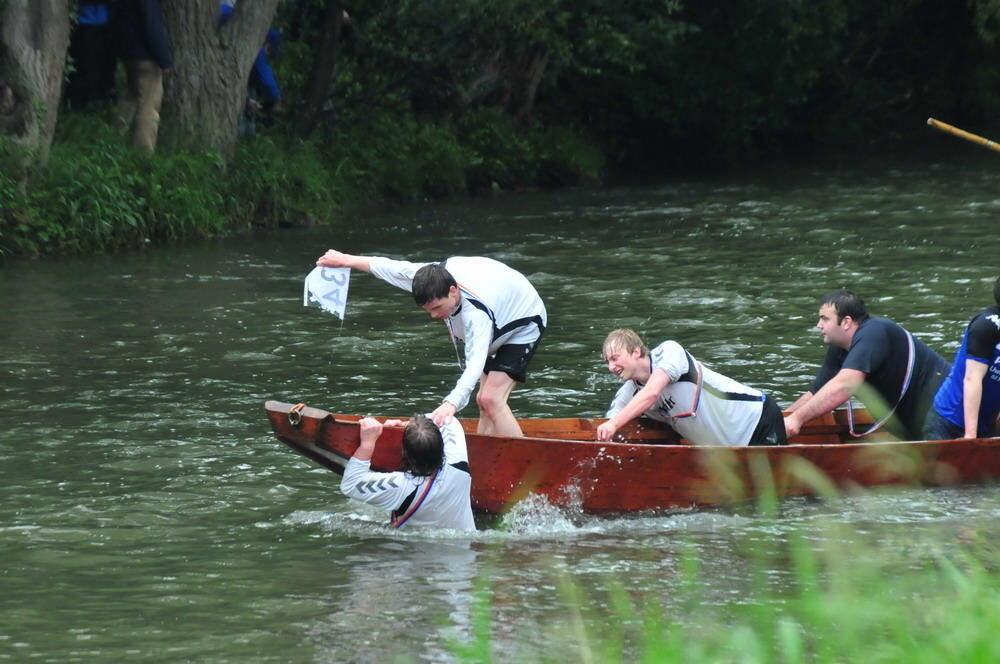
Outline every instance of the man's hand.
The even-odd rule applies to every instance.
[[[456,407],[448,401],[444,401],[440,406],[431,413],[431,420],[439,427],[443,426],[449,423],[456,413]]]
[[[383,424],[371,417],[364,417],[359,422],[360,434],[361,442],[361,446],[373,448],[383,429]]]
[[[617,431],[619,427],[613,419],[610,419],[599,426],[597,430],[597,440],[599,441],[606,442],[611,441],[614,435]]]
[[[783,418],[786,432],[786,437],[790,443],[792,437],[798,435],[801,429],[801,423],[798,417],[794,413]]]
[[[327,252],[316,261],[316,266],[329,267],[349,267],[348,263],[349,255],[330,248]]]

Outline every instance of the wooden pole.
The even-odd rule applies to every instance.
[[[983,146],[996,151],[1000,151],[1000,144],[993,141],[950,125],[932,118],[928,118],[927,124],[940,130],[979,144]]]

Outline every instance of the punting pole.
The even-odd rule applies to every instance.
[[[932,118],[928,118],[927,124],[940,130],[979,144],[996,151],[1000,151],[1000,144],[993,141],[950,125]]]

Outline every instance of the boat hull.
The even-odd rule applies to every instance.
[[[709,506],[750,500],[763,494],[781,496],[830,493],[845,489],[892,484],[943,485],[986,480],[1000,476],[1000,438],[941,441],[896,441],[881,439],[849,439],[841,413],[835,413],[811,422],[790,445],[758,447],[693,446],[677,439],[676,434],[659,423],[641,420],[624,429],[622,442],[596,442],[594,434],[602,419],[521,420],[524,437],[514,438],[475,434],[476,420],[464,420],[473,479],[472,502],[475,511],[499,514],[530,494],[540,494],[553,504],[599,514]],[[358,416],[338,415],[306,406],[290,417],[293,405],[269,400],[264,406],[277,438],[313,461],[340,473],[359,443]],[[372,460],[373,470],[389,471],[401,468],[401,428],[385,428]]]

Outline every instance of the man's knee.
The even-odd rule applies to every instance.
[[[478,406],[481,412],[488,413],[496,412],[501,403],[500,395],[495,391],[491,391],[484,388],[477,393],[476,400]]]
[[[497,412],[506,406],[508,390],[504,385],[492,385],[488,383],[484,384],[476,396],[476,401],[480,411],[489,414]]]

